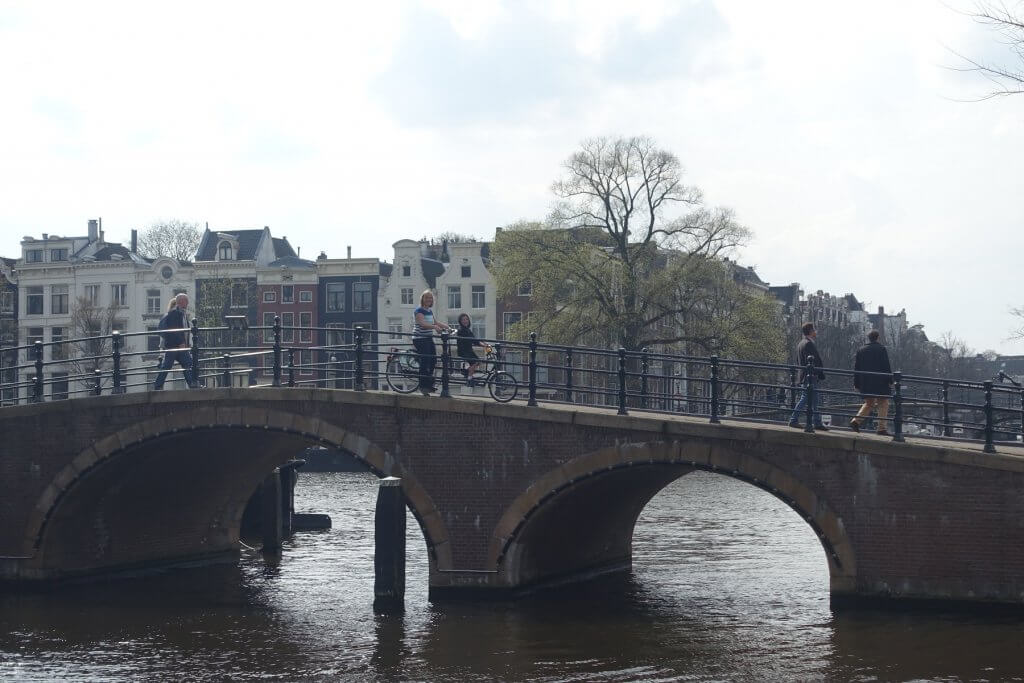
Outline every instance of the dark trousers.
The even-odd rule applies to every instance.
[[[434,387],[434,371],[436,366],[437,358],[436,348],[432,337],[414,337],[413,344],[416,351],[419,364],[419,388],[426,389],[432,390]]]
[[[188,387],[193,387],[195,383],[192,371],[192,360],[190,351],[186,349],[180,350],[165,350],[159,366],[160,371],[156,378],[154,388],[156,390],[162,390],[169,370],[173,367],[175,361],[177,361],[184,371],[184,378]]]

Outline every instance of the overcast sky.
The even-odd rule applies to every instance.
[[[865,1],[854,3],[727,1],[666,2],[524,1],[266,3],[0,2],[0,255],[18,256],[21,235],[85,234],[87,219],[101,216],[108,239],[119,239],[162,218],[178,218],[225,229],[268,226],[311,258],[320,253],[391,258],[393,242],[452,230],[490,240],[496,226],[547,215],[561,164],[586,136],[645,134],[676,153],[711,205],[731,206],[755,236],[738,257],[774,285],[798,282],[808,291],[851,292],[871,306],[906,312],[935,339],[950,330],[976,348],[1024,354],[1024,343],[1006,341],[1015,322],[1008,310],[1024,304],[1020,261],[1024,253],[1024,95],[970,103],[988,90],[985,81],[946,69],[958,63],[950,49],[982,59],[1003,59],[1005,49],[986,31],[938,0]]]

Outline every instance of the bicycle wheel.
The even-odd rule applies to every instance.
[[[503,371],[499,371],[490,374],[487,380],[487,387],[489,392],[493,399],[499,402],[508,402],[516,397],[518,389],[518,384],[514,377],[508,373]]]
[[[419,365],[418,360],[413,353],[402,353],[391,357],[386,368],[386,380],[389,387],[394,391],[405,394],[411,393],[417,389],[419,384]]]

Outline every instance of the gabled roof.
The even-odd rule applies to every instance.
[[[316,263],[293,255],[288,255],[277,259],[269,264],[270,267],[280,267],[284,266],[292,268],[307,268],[312,269],[316,268]],[[275,237],[275,243],[278,241]]]
[[[231,235],[238,243],[238,249],[234,260],[240,261],[255,260],[261,239],[264,233],[264,229],[245,229],[243,230],[229,230],[209,231],[205,233],[196,255],[196,261],[215,261],[217,254],[217,247],[219,242],[218,235],[222,234]]]
[[[436,287],[436,279],[445,272],[444,264],[437,260],[420,258],[421,268],[425,279],[428,285],[432,289]]]
[[[0,261],[2,261],[6,266],[11,267],[15,266],[18,259],[5,257],[0,257]]]
[[[296,257],[297,255],[287,240],[287,238],[272,238],[275,256],[279,259],[283,257]]]
[[[861,304],[853,294],[848,294],[843,297],[847,303],[848,310],[853,311],[860,311],[864,309]]]
[[[152,259],[146,259],[137,255],[133,255],[129,249],[120,244],[115,243],[111,244],[107,244],[92,255],[95,261],[115,261],[114,256],[120,256],[121,260],[151,263]]]

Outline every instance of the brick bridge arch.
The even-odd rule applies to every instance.
[[[731,449],[688,441],[666,443],[662,441],[621,444],[587,453],[543,475],[507,507],[495,529],[489,546],[488,561],[498,574],[498,582],[513,588],[559,581],[560,577],[579,577],[582,573],[595,574],[629,568],[632,560],[632,536],[637,519],[648,502],[671,482],[696,470],[706,471],[734,478],[760,488],[787,504],[813,529],[826,554],[832,591],[851,590],[857,577],[854,550],[840,517],[806,485],[772,464]]]
[[[323,420],[305,421],[300,413],[258,406],[228,409],[200,405],[167,416],[156,417],[122,428],[78,452],[52,479],[34,503],[23,538],[24,557],[35,560],[29,573],[74,575],[79,566],[92,565],[98,553],[106,554],[104,564],[109,570],[151,565],[158,558],[147,552],[147,545],[175,551],[174,564],[237,556],[241,519],[248,499],[268,473],[308,445],[322,445],[348,452],[379,476],[400,476],[408,506],[423,532],[432,565],[445,570],[451,554],[436,551],[447,544],[447,531],[434,503],[417,479],[386,451],[361,434]],[[184,554],[174,543],[187,543],[198,534],[206,545]],[[232,466],[208,466],[211,455],[231,452]],[[106,529],[97,530],[95,508],[107,505]],[[139,457],[149,462],[145,468],[138,468]]]

